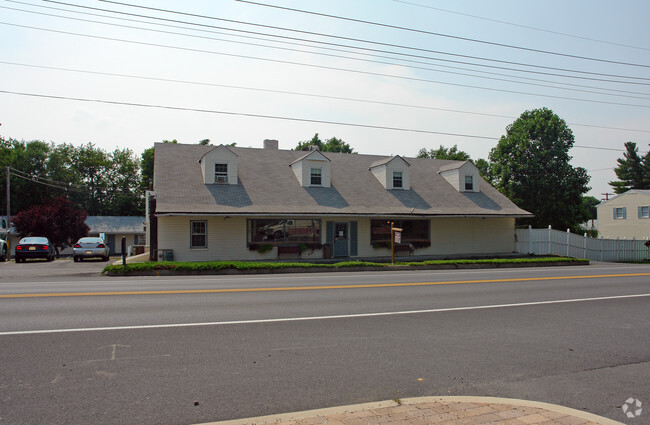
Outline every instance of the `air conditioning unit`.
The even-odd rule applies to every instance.
[[[226,176],[216,176],[215,178],[215,182],[218,183],[228,183],[228,177]]]

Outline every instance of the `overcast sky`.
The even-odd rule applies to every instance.
[[[507,1],[361,0],[257,0],[264,5],[228,0],[126,0],[121,4],[97,0],[23,1],[0,0],[0,136],[10,138],[82,145],[90,142],[106,150],[130,147],[136,154],[164,139],[193,144],[206,138],[216,145],[236,142],[238,147],[262,147],[264,138],[279,139],[280,149],[290,149],[319,132],[321,139],[339,137],[363,154],[416,156],[420,149],[457,145],[474,159],[486,158],[506,129],[524,110],[549,107],[569,124],[574,133],[573,164],[589,170],[593,197],[612,191],[607,182],[616,179],[613,169],[626,141],[635,141],[645,153],[650,143],[650,4],[647,0],[618,2],[594,0]]]

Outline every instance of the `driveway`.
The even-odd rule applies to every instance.
[[[91,259],[80,262],[74,262],[70,257],[57,259],[51,263],[44,260],[27,260],[26,262],[17,264],[14,260],[0,263],[0,280],[4,280],[19,281],[24,280],[28,281],[41,277],[52,279],[60,280],[100,275],[104,267],[117,260],[112,257],[107,263],[98,259]]]

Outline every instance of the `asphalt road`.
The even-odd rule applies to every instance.
[[[626,422],[619,406],[632,396],[650,405],[650,266],[618,265],[527,269],[390,273],[336,273],[326,274],[160,278],[110,278],[97,276],[105,263],[98,262],[93,270],[67,268],[72,271],[43,278],[38,265],[27,263],[20,278],[0,278],[0,424],[188,424],[423,395],[478,395],[512,397],[561,404]],[[26,265],[0,264],[0,272]],[[69,265],[53,263],[62,270]]]

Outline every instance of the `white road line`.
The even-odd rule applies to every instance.
[[[142,325],[63,329],[33,330],[0,332],[0,336],[63,333],[121,330],[132,330],[210,326],[218,326],[248,324],[256,324],[290,322],[337,319],[374,317],[419,314],[477,310],[545,305],[609,300],[650,297],[650,293],[638,294],[614,296],[585,298],[543,301],[492,305],[457,307],[421,310],[386,312],[323,316],[265,319],[213,322],[186,323],[172,324]]]

